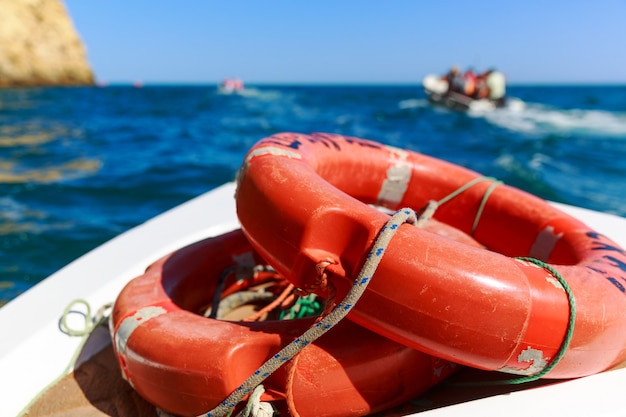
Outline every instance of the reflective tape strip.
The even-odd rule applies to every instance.
[[[378,204],[385,205],[385,203],[395,206],[401,203],[408,188],[412,172],[411,165],[405,161],[409,153],[404,150],[392,147],[386,147],[390,152],[394,163],[395,164],[387,169],[386,176],[379,191],[377,200]]]
[[[537,234],[535,241],[532,246],[530,252],[528,256],[547,262],[556,244],[560,239],[563,235],[563,233],[555,234],[553,226],[549,226]]]
[[[247,155],[239,170],[237,174],[236,182],[237,186],[236,195],[238,190],[240,181],[243,176],[248,168],[250,161],[256,157],[264,155],[269,155],[282,156],[294,159],[302,159],[302,155],[296,152],[285,149],[272,146],[268,146],[266,147],[262,147],[254,150]]]
[[[118,355],[122,355],[126,353],[126,347],[130,337],[136,328],[153,318],[161,315],[167,313],[167,310],[159,306],[149,306],[138,310],[135,314],[124,319],[119,326],[115,335],[115,342]]]
[[[258,156],[267,155],[283,156],[294,159],[302,159],[301,154],[297,152],[291,151],[287,149],[272,146],[262,147],[256,149],[247,155],[245,162],[247,164],[254,158]]]

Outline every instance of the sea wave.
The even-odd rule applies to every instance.
[[[409,109],[426,107],[430,105],[430,103],[425,99],[404,99],[406,100],[401,100],[398,104],[398,108],[401,109]]]
[[[247,87],[242,90],[238,91],[234,93],[225,93],[215,90],[217,95],[238,97],[253,98],[261,100],[268,100],[270,101],[279,99],[283,94],[282,92],[276,89],[265,89],[253,87]]]
[[[23,169],[13,162],[9,161],[0,161],[0,183],[46,183],[62,181],[81,178],[98,172],[102,165],[101,161],[94,159],[77,159],[62,164],[40,168],[28,169]]]
[[[378,140],[386,145],[407,148],[459,164],[551,200],[626,216],[626,205],[622,182],[626,175],[626,139],[626,114],[624,89],[595,87],[515,87],[510,94],[526,102],[512,100],[507,108],[480,114],[453,111],[430,104],[419,88],[412,86],[247,86],[243,94],[219,95],[214,85],[186,86],[113,86],[102,88],[1,89],[0,95],[0,305],[94,247],[164,211],[225,182],[233,180],[248,149],[260,139],[281,131],[329,132]]]
[[[599,110],[584,110],[580,109],[564,110],[552,108],[539,104],[527,104],[523,109],[516,108],[512,109],[508,107],[474,116],[483,117],[492,124],[514,131],[529,134],[543,135],[552,133],[567,134],[581,133],[586,134],[596,134],[605,136],[626,137],[626,113],[622,113]]]
[[[0,236],[15,235],[21,233],[41,233],[45,231],[70,229],[73,225],[71,222],[56,222],[51,220],[51,216],[47,213],[38,209],[32,208],[9,197],[2,197],[0,200]]]
[[[490,112],[472,113],[472,117],[482,117],[493,124],[517,132],[533,135],[560,134],[574,134],[597,135],[623,138],[626,137],[626,113],[597,110],[572,109],[568,110],[560,109],[536,103],[526,103],[524,107],[510,106]]]

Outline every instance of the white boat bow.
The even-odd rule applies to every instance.
[[[0,390],[4,399],[0,402],[0,416],[15,416],[43,389],[63,372],[80,342],[79,338],[70,337],[59,330],[59,319],[65,308],[75,299],[83,299],[96,308],[112,302],[125,284],[143,271],[151,263],[169,252],[206,237],[218,235],[239,227],[235,211],[234,184],[229,183],[162,214],[122,234],[71,263],[0,309],[0,329],[2,333],[0,344]],[[626,404],[623,400],[623,388],[626,383],[626,369],[617,369],[587,377],[473,400],[407,415],[441,417],[476,415],[487,416],[552,416],[557,415],[580,416],[626,416]],[[582,220],[594,229],[626,247],[626,219],[612,215],[561,204],[554,204],[564,211]],[[96,352],[110,342],[106,334],[101,341],[83,352],[83,357]]]

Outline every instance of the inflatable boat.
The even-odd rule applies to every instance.
[[[487,111],[506,106],[506,97],[504,96],[497,98],[485,98],[479,99],[471,97],[456,91],[450,91],[448,82],[440,76],[431,74],[426,76],[423,80],[423,85],[424,91],[430,102],[455,110],[466,111]]]

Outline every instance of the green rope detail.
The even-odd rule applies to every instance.
[[[317,296],[314,294],[310,294],[306,296],[299,298],[294,305],[290,308],[281,312],[279,318],[281,320],[287,320],[299,318],[318,316],[323,312],[323,305],[317,300]]]
[[[463,192],[475,185],[481,182],[486,181],[491,181],[492,183],[489,187],[485,192],[481,200],[478,210],[476,214],[470,234],[473,236],[478,225],[481,216],[487,201],[490,195],[493,191],[498,185],[502,184],[502,182],[492,177],[482,176],[474,179],[438,201],[436,205],[442,205],[461,194]]]
[[[552,361],[542,370],[536,374],[523,377],[497,381],[458,383],[452,384],[456,386],[480,386],[503,385],[513,385],[536,381],[544,377],[558,364],[565,354],[569,346],[571,340],[573,336],[576,318],[576,311],[575,298],[572,291],[567,282],[557,271],[548,264],[535,258],[525,257],[517,257],[516,260],[529,262],[545,269],[558,280],[567,295],[570,312],[566,334],[560,347]]]

